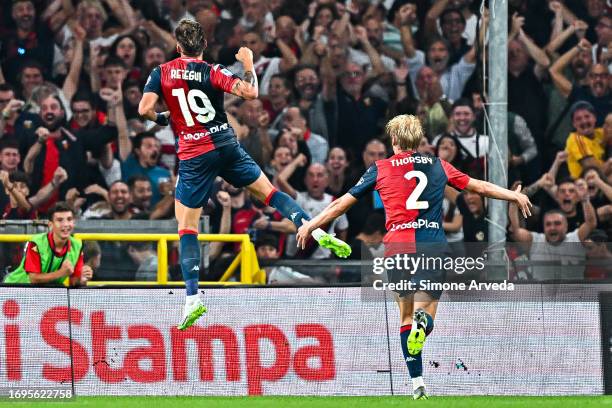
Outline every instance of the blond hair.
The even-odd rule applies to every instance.
[[[388,122],[385,128],[385,132],[390,138],[393,145],[398,147],[402,150],[416,150],[418,147],[423,137],[423,132],[420,121],[416,116],[403,114],[395,117]]]
[[[83,17],[87,9],[92,8],[96,8],[101,14],[103,21],[105,21],[109,18],[104,8],[101,3],[97,0],[83,0],[77,5],[76,12],[77,18],[80,19]]]

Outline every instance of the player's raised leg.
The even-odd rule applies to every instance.
[[[182,320],[178,327],[179,330],[184,330],[194,324],[207,310],[203,304],[198,294],[198,286],[200,262],[200,246],[198,240],[198,227],[202,208],[191,208],[187,207],[177,200],[175,203],[175,212],[178,225],[180,240],[180,263],[183,277],[186,289],[186,301]]]
[[[434,327],[434,318],[437,308],[438,301],[432,298],[431,295],[425,292],[416,292],[414,302],[413,328],[408,340],[409,351],[412,355],[420,352],[424,345],[426,337],[431,333]]]
[[[423,379],[423,368],[422,359],[420,351],[415,354],[409,353],[409,337],[412,331],[414,323],[413,320],[413,294],[407,294],[396,298],[399,307],[400,315],[400,339],[403,356],[408,369],[409,374],[412,380],[413,388],[413,399],[427,399],[427,395],[425,391],[425,385]]]
[[[289,219],[295,224],[297,228],[300,228],[304,222],[309,220],[310,218],[299,205],[296,201],[287,194],[276,189],[271,183],[265,174],[262,172],[255,182],[248,185],[249,191],[266,204],[275,208],[285,217]],[[312,233],[312,237],[323,247],[331,250],[336,255],[340,257],[348,257],[352,251],[348,244],[332,235],[327,233],[318,227]]]
[[[413,399],[427,399],[428,397],[425,390],[425,386],[422,375],[423,374],[422,353],[425,341],[434,328],[434,317],[436,312],[438,301],[432,297],[429,293],[423,292],[418,292],[411,296],[409,300],[405,298],[400,298],[399,303],[400,308],[402,348],[412,381],[413,385]]]

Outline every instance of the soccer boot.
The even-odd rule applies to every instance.
[[[418,354],[423,348],[426,337],[427,318],[423,309],[418,309],[413,316],[413,322],[411,331],[408,337],[407,343],[408,349],[409,354],[414,355]]]
[[[428,399],[428,396],[425,390],[425,386],[421,386],[419,387],[413,391],[413,399],[416,400],[424,400]]]
[[[318,230],[313,231],[312,236],[318,243],[322,247],[331,250],[335,255],[341,258],[347,258],[351,254],[352,250],[350,246],[345,242],[337,238],[332,234],[327,233],[320,229],[316,229]]]
[[[207,309],[202,303],[199,299],[191,305],[185,305],[184,310],[183,318],[181,322],[177,327],[180,330],[185,330],[193,325],[203,314],[207,312]]]

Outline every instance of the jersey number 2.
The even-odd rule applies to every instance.
[[[181,112],[187,126],[194,126],[195,123],[192,116],[192,112],[196,113],[195,119],[202,123],[206,123],[212,120],[215,116],[215,110],[206,94],[202,91],[197,89],[190,89],[186,96],[184,88],[176,88],[172,90],[172,96],[177,96]],[[198,99],[200,102],[202,106],[198,103]]]
[[[429,208],[429,203],[426,201],[418,201],[418,199],[423,192],[426,187],[428,182],[427,177],[422,171],[413,170],[405,173],[404,178],[410,180],[416,177],[418,181],[414,189],[406,201],[406,209],[411,210],[417,209],[417,210]]]

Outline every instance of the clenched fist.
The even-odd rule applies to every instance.
[[[253,61],[253,54],[251,50],[247,47],[241,47],[237,53],[235,55],[236,60],[244,64],[247,63],[252,63]]]

